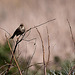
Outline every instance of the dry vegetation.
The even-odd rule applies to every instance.
[[[0,42],[1,42],[0,47],[0,60],[1,58],[0,67],[0,75],[10,75],[8,74],[15,75],[48,75],[46,74],[53,75],[74,75],[75,71],[75,53],[75,45],[74,36],[75,38],[74,29],[74,18],[75,12],[74,14],[75,1],[73,0],[11,0],[1,0],[0,3]],[[23,23],[26,29],[26,32],[18,39],[16,39],[16,37],[12,40],[9,39],[12,34],[14,31],[21,23]],[[3,42],[3,46],[2,44]]]

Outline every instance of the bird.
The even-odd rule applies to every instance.
[[[18,27],[10,38],[11,39],[12,39],[16,36],[21,35],[25,32],[25,28],[23,24],[19,24],[21,25]]]

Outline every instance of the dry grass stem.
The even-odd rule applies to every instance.
[[[46,66],[45,55],[44,44],[40,33],[38,29],[36,28],[37,31],[40,37],[42,44],[43,55],[43,59],[44,71],[44,75],[48,75],[46,73]]]
[[[20,68],[16,59],[13,53],[12,49],[8,40],[7,36],[5,34],[6,38],[7,41],[11,52],[15,62],[18,68],[20,75],[22,75]],[[5,74],[7,75],[7,73]],[[10,65],[11,65],[11,64],[10,63]]]
[[[48,28],[46,26],[47,31],[48,43],[48,59],[46,65],[46,67],[49,63],[50,59],[50,42],[48,41],[50,41],[49,37]]]
[[[73,36],[72,29],[69,20],[67,19],[68,24],[70,29],[70,33],[71,33],[72,40],[74,45],[74,50],[75,50],[75,41],[74,41],[74,36]],[[74,52],[75,52],[75,51]]]

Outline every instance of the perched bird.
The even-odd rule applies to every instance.
[[[21,35],[25,32],[25,28],[23,24],[19,24],[21,25],[18,27],[10,38],[11,39],[13,39],[15,36],[16,34],[16,36]]]

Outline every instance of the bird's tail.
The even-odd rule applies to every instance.
[[[13,39],[15,35],[14,34],[9,38],[12,39]]]

